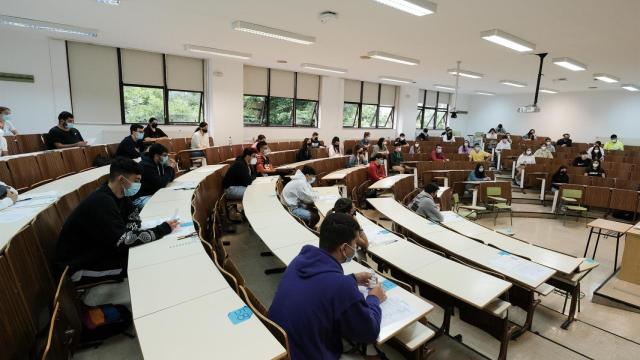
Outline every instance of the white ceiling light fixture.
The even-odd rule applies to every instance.
[[[410,84],[414,83],[416,82],[410,79],[403,78],[391,76],[383,76],[385,75],[381,76],[378,78],[382,81],[395,82],[395,83]]]
[[[86,36],[94,38],[98,36],[98,30],[95,29],[85,28],[68,25],[23,18],[8,16],[4,15],[0,15],[0,24],[36,30],[47,31],[66,34]]]
[[[485,76],[483,74],[461,69],[459,71],[455,69],[451,69],[447,70],[447,72],[452,75],[457,76],[459,73],[459,76],[475,79],[481,79]]]
[[[437,8],[437,4],[429,1],[423,0],[373,0],[377,2],[407,13],[417,16],[423,16],[433,14],[435,13]]]
[[[347,73],[347,69],[332,67],[321,65],[306,63],[302,63],[300,67],[311,70],[323,71],[333,73],[339,74],[343,74]]]
[[[563,67],[572,71],[583,71],[587,69],[587,65],[586,65],[575,60],[571,59],[567,57],[564,57],[560,58],[556,58],[552,59],[552,62],[557,65]]]
[[[437,84],[435,84],[434,87],[438,89],[446,90],[451,91],[455,91],[455,87],[453,86]]]
[[[516,81],[508,80],[501,80],[500,82],[501,84],[510,86],[522,88],[522,87],[526,87],[528,85],[525,83]]]
[[[187,44],[184,46],[186,50],[192,52],[208,54],[218,56],[238,59],[247,60],[252,58],[251,54],[233,51],[219,49],[201,46],[195,45]]]
[[[242,21],[233,21],[232,26],[233,30],[241,31],[272,38],[306,45],[314,44],[316,40],[314,37],[295,33],[283,30],[246,22]]]
[[[536,45],[532,43],[513,35],[498,29],[494,29],[481,32],[481,38],[499,45],[504,46],[513,50],[520,52],[529,52],[535,50]]]
[[[620,81],[620,79],[614,76],[602,73],[597,73],[599,74],[594,74],[593,77],[598,80],[608,83],[616,83]]]
[[[398,63],[402,64],[415,66],[420,64],[420,60],[401,56],[396,55],[380,51],[370,51],[367,55],[371,58]]]
[[[640,91],[640,89],[638,86],[630,84],[624,84],[620,86],[627,91],[636,92]]]
[[[540,92],[551,94],[556,94],[560,91],[552,89],[548,88],[540,88]]]
[[[95,0],[99,3],[103,3],[104,4],[117,6],[120,5],[120,0]]]
[[[490,96],[494,96],[495,94],[496,93],[485,91],[475,91],[475,94],[479,95]]]

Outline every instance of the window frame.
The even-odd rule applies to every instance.
[[[395,129],[395,117],[396,105],[390,106],[380,106],[381,90],[382,84],[378,82],[378,91],[377,104],[363,103],[364,81],[360,81],[360,102],[343,101],[343,112],[342,127],[350,129]],[[376,109],[374,117],[375,126],[369,127],[362,127],[362,109],[363,105],[376,106]],[[344,104],[354,104],[358,106],[356,114],[356,118],[353,125],[357,122],[357,126],[348,126],[344,126]],[[391,113],[387,118],[387,122],[391,119],[391,127],[380,127],[380,107],[391,108]],[[397,99],[397,92],[396,94],[396,101]]]
[[[429,122],[425,125],[425,115],[427,112],[427,110],[433,110],[433,121],[431,129],[437,130],[436,126],[438,114],[444,112],[444,121],[445,127],[449,125],[449,114],[451,97],[451,93],[445,93],[449,94],[449,98],[447,102],[447,108],[439,107],[440,95],[441,91],[436,91],[436,101],[434,106],[427,106],[426,102],[427,94],[428,90],[424,89],[424,95],[422,101],[422,106],[417,106],[417,110],[420,112],[421,118],[420,122],[421,126],[415,129],[424,129]]]

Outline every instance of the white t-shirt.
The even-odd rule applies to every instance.
[[[16,132],[16,129],[12,122],[8,120],[4,120],[4,130],[6,135],[12,135],[15,130]]]
[[[204,149],[208,147],[209,147],[209,138],[208,133],[203,134],[199,131],[197,131],[193,133],[191,140],[191,149]]]
[[[1,200],[0,201],[0,210],[2,210],[14,204],[12,199],[7,196]],[[7,192],[12,192],[16,194],[17,194],[17,191],[11,187],[9,186],[7,190]],[[8,185],[1,181],[0,180],[0,185],[4,186],[8,186]]]
[[[2,155],[1,153],[4,152],[8,151],[8,145],[6,140],[4,137],[4,133],[6,132],[2,129],[0,129],[0,155],[1,157]]]

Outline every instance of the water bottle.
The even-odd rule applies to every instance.
[[[232,144],[232,139],[230,135],[228,138],[228,144],[231,148]]]
[[[369,283],[368,287],[371,289],[376,287],[378,284],[378,280],[376,272],[372,269],[369,270],[370,276]]]

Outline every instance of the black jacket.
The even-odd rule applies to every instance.
[[[223,179],[223,188],[226,189],[232,186],[242,186],[247,187],[251,184],[255,177],[253,172],[250,167],[248,167],[242,156],[238,156],[234,162],[226,173]]]
[[[584,160],[580,157],[582,156],[579,156],[575,158],[572,164],[574,166],[580,167],[591,168],[592,164],[592,160],[588,158]]]
[[[168,183],[174,180],[175,176],[175,172],[173,168],[168,166],[164,166],[160,164],[156,164],[149,155],[143,154],[140,164],[142,170],[141,187],[135,198],[143,196],[153,195],[158,190],[165,187]]]
[[[168,224],[163,223],[151,229],[142,230],[138,211],[129,198],[117,198],[106,182],[79,204],[69,216],[61,229],[56,249],[56,263],[62,267],[69,265],[74,272],[81,269],[92,270],[98,270],[115,269],[114,264],[118,264],[122,267],[126,267],[128,248],[137,245],[154,241],[170,233],[171,229]]]
[[[299,149],[296,155],[296,161],[300,162],[301,161],[311,160],[311,152],[310,148],[306,148],[308,149]]]
[[[565,173],[563,174],[559,172],[556,172],[552,177],[552,183],[569,183],[569,178],[568,174]]]
[[[136,141],[135,142],[131,136],[126,136],[121,142],[118,147],[116,152],[116,156],[121,156],[126,157],[131,159],[135,159],[141,156],[142,146],[143,142],[140,140]]]

